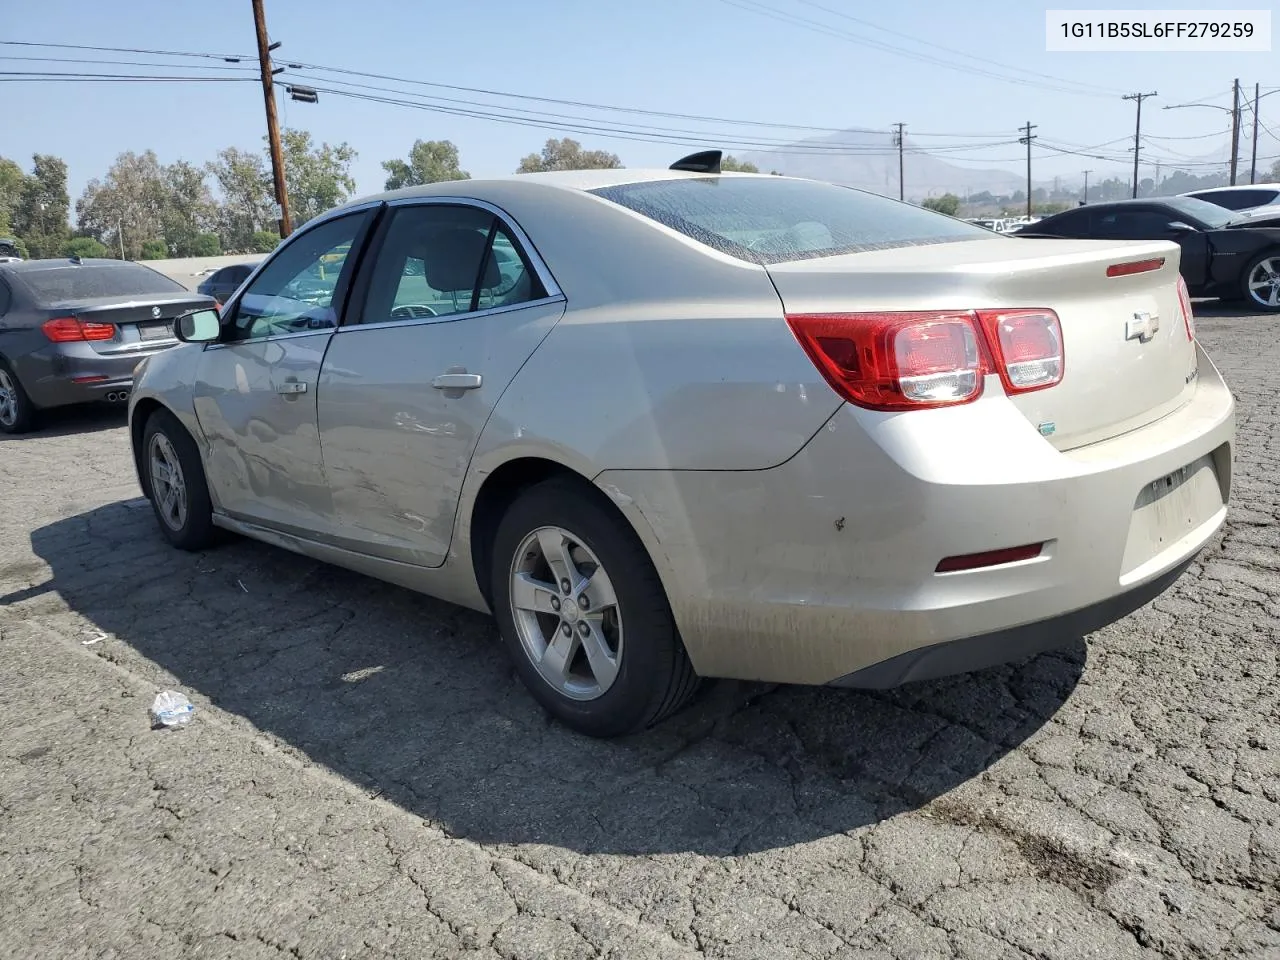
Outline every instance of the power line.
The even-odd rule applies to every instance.
[[[600,133],[608,130],[636,134],[651,134],[678,139],[681,135],[715,144],[733,144],[750,149],[792,152],[796,147],[813,154],[828,153],[842,155],[886,153],[885,148],[876,145],[833,142],[797,144],[794,140],[759,136],[745,137],[715,130],[663,127],[640,123],[620,127],[605,120],[577,115],[492,104],[466,99],[413,93],[389,87],[354,82],[329,80],[342,86],[398,95],[373,99],[501,121],[512,120],[534,121],[546,118],[557,121],[552,127],[558,128],[566,122],[580,126],[587,132]],[[984,149],[1013,141],[1006,139],[1002,141],[986,141],[944,145],[929,149],[931,153],[943,154]],[[312,83],[324,83],[325,79],[305,73],[291,74]],[[325,88],[329,92],[356,92]],[[881,136],[886,135],[885,131],[873,131]]]
[[[253,76],[237,77],[171,76],[74,73],[47,73],[16,71],[0,71],[0,82],[251,82],[255,80]]]
[[[173,51],[136,48],[84,45],[63,43],[51,43],[27,41],[8,41],[0,41],[1,46],[15,46],[45,48],[72,49],[94,51],[195,58],[216,59],[227,61],[251,61],[255,58],[252,55],[181,51]]]
[[[875,23],[823,5],[811,0],[797,0],[795,1],[849,21],[858,23],[878,31],[903,38],[918,44],[982,63],[990,63],[986,58],[915,37],[909,34],[879,25]],[[1007,65],[1004,69],[1084,88],[1091,88],[1105,94],[1114,95],[1115,91],[1096,85]]]
[[[0,56],[0,61],[10,61],[52,63],[63,63],[85,65],[101,65],[143,67],[153,67],[171,69],[185,69],[184,65],[154,61],[118,60],[107,59],[19,56]],[[202,64],[191,69],[229,71],[227,72],[255,72],[249,67],[208,64]]]
[[[1002,81],[1078,95],[1105,97],[1113,95],[1105,93],[1072,88],[1014,76],[963,64],[950,63],[933,56],[909,50],[879,41],[869,39],[837,29],[817,21],[780,11],[756,0],[719,0],[729,6],[771,19],[849,42],[890,53],[935,66]]]

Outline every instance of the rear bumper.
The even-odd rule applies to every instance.
[[[1225,520],[1231,477],[1234,405],[1230,392],[1207,356],[1199,350],[1199,375],[1192,401],[1157,422],[1115,438],[1062,454],[1050,445],[994,385],[980,401],[964,407],[893,415],[844,406],[790,462],[765,471],[606,471],[595,481],[629,516],[654,557],[694,665],[701,674],[794,683],[884,685],[990,665],[1062,644],[1128,613],[1162,591],[1213,537]],[[935,573],[941,559],[1033,543],[1046,544],[1035,559],[955,573]],[[1174,493],[1153,503],[1155,484],[1189,467]],[[960,640],[971,641],[946,650],[930,648]]]
[[[25,390],[37,407],[47,408],[105,400],[125,400],[132,387],[134,371],[143,359],[176,345],[178,341],[163,341],[153,346],[111,354],[100,354],[88,343],[51,344],[19,358],[16,363],[16,370]]]

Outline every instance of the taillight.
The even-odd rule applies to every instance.
[[[1025,393],[1053,386],[1062,380],[1065,363],[1062,334],[1059,319],[1053,311],[1041,309],[977,311],[1006,392],[1010,394]]]
[[[850,402],[871,409],[893,411],[962,404],[979,398],[989,365],[976,325],[975,313],[955,312],[788,315],[787,321],[800,344],[834,390]]]
[[[1178,295],[1181,309],[1183,313],[1186,332],[1190,341],[1195,341],[1195,326],[1193,310],[1188,288],[1184,279],[1179,275],[1177,282]]]
[[[49,320],[42,324],[42,330],[49,340],[55,343],[110,340],[115,337],[116,329],[114,324],[86,322],[73,317],[64,317]]]

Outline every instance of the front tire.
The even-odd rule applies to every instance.
[[[1280,312],[1280,250],[1271,250],[1255,256],[1248,264],[1242,274],[1241,285],[1241,297],[1252,309],[1269,312]]]
[[[148,483],[148,492],[161,532],[173,546],[189,551],[201,550],[213,542],[215,530],[212,521],[212,505],[199,452],[191,436],[171,412],[162,409],[154,412],[147,421],[143,435],[143,463]]]
[[[500,522],[494,539],[491,591],[500,632],[523,682],[537,701],[556,718],[574,730],[595,737],[612,737],[643,730],[677,711],[697,691],[698,679],[689,661],[656,570],[636,534],[585,483],[554,479],[528,489],[513,502]]]
[[[23,387],[17,375],[6,362],[0,360],[0,432],[18,434],[28,432],[34,427],[37,413],[36,408]]]

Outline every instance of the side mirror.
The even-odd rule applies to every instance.
[[[1197,232],[1197,228],[1183,221],[1173,221],[1167,225],[1167,229],[1171,232],[1176,233],[1180,233]]]
[[[221,333],[221,324],[219,314],[213,309],[202,309],[180,315],[174,322],[174,335],[181,341],[191,343],[208,343],[217,341]]]

